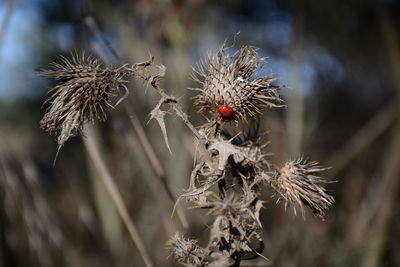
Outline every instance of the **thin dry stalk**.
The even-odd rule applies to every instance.
[[[293,89],[288,90],[287,103],[290,108],[288,108],[286,118],[288,150],[289,156],[298,156],[301,152],[304,141],[305,118],[304,111],[304,96],[302,95],[302,91],[306,91],[306,84],[303,77],[302,68],[305,48],[304,41],[304,17],[303,12],[300,12],[294,16],[294,34],[290,46],[290,56],[291,62],[289,70],[290,79],[296,87],[294,91]]]
[[[12,258],[16,255],[24,255],[29,254],[29,265],[36,266],[50,267],[55,265],[57,261],[56,254],[67,253],[70,249],[70,245],[64,236],[58,223],[51,210],[49,203],[39,179],[39,173],[30,156],[9,151],[7,153],[0,155],[0,193],[2,202],[0,202],[0,222],[2,234],[7,233],[8,238],[2,239],[2,251],[6,253],[11,250],[14,253],[0,257],[0,267],[4,261],[5,266],[13,266],[17,265],[26,266],[28,262],[24,257],[16,258],[16,262],[8,261],[7,258]]]
[[[353,136],[349,138],[347,142],[334,153],[327,161],[326,165],[331,166],[336,166],[328,174],[329,177],[333,177],[335,176],[346,167],[359,155],[375,140],[381,135],[393,124],[394,120],[398,117],[397,112],[398,108],[398,104],[394,101],[394,102],[386,104],[363,126]]]
[[[166,174],[160,162],[139,121],[134,112],[132,112],[131,107],[125,104],[126,113],[130,114],[129,118],[133,129],[132,138],[138,138],[137,146],[133,145],[129,146],[137,156],[142,155],[141,151],[145,151],[144,156],[146,159],[140,161],[141,165],[146,169],[150,169],[148,173],[152,173],[150,180],[154,177],[158,177],[160,184],[162,188],[174,204],[176,200],[172,192],[169,187],[167,179]],[[183,212],[181,207],[178,207],[177,210],[178,217],[184,229],[188,229],[188,223],[185,215]],[[161,208],[166,204],[162,198],[161,200],[161,195],[158,190],[153,189],[153,193],[159,200]],[[152,184],[149,180],[148,183]],[[156,186],[150,186],[153,188]]]
[[[389,226],[390,220],[393,215],[393,202],[394,204],[399,191],[399,179],[398,175],[400,171],[400,150],[398,149],[400,146],[400,124],[398,124],[392,138],[387,157],[385,157],[384,164],[384,174],[382,178],[381,186],[377,192],[378,196],[372,204],[378,204],[379,208],[372,211],[374,216],[371,220],[370,224],[366,232],[368,241],[365,242],[365,246],[363,262],[362,266],[369,267],[375,267],[380,266],[380,260],[383,255],[385,247],[385,242],[387,238],[387,231]]]
[[[388,151],[387,156],[383,159],[384,168],[383,166],[384,173],[380,188],[377,193],[375,201],[371,204],[375,207],[371,213],[374,215],[369,226],[368,237],[369,241],[365,242],[366,246],[363,262],[363,266],[368,267],[374,267],[379,266],[385,249],[388,229],[390,221],[393,215],[393,204],[398,196],[399,188],[400,156],[400,126],[398,107],[400,103],[400,79],[398,76],[400,69],[399,58],[400,60],[400,52],[399,45],[400,41],[397,37],[396,27],[392,19],[386,10],[380,10],[381,27],[384,41],[386,45],[394,79],[394,84],[396,88],[396,100],[397,108],[395,113],[397,116],[396,125]]]
[[[125,110],[130,119],[131,124],[133,128],[132,134],[141,141],[137,143],[141,146],[141,150],[144,151],[149,163],[150,163],[151,168],[156,175],[150,178],[157,177],[163,189],[167,194],[173,203],[176,200],[168,184],[168,180],[159,159],[154,150],[143,128],[142,124],[138,121],[137,116],[135,112],[128,103],[125,102],[124,105]],[[91,16],[87,16],[85,19],[85,24],[91,32],[99,38],[103,42],[115,59],[117,61],[122,65],[122,59],[105,37],[100,29],[95,18]],[[181,208],[177,210],[178,217],[181,222],[182,226],[186,229],[188,225],[186,217]],[[130,146],[134,154],[140,153],[137,148]],[[147,170],[147,167],[143,161],[141,161],[142,167]],[[163,206],[162,202],[159,201],[161,207]],[[157,193],[156,198],[160,199]]]
[[[120,193],[108,169],[107,168],[98,148],[95,135],[90,126],[85,128],[86,137],[84,140],[84,144],[87,151],[94,164],[97,169],[101,179],[103,183],[126,227],[134,244],[137,247],[144,262],[147,267],[151,267],[154,266],[146,250],[135,226],[129,215],[127,208],[123,201]]]

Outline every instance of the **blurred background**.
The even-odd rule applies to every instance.
[[[326,178],[336,182],[325,185],[337,200],[324,221],[307,212],[305,219],[279,205],[268,194],[262,216],[265,246],[263,254],[269,261],[259,260],[242,264],[267,266],[400,266],[400,212],[399,208],[400,140],[400,2],[394,0],[298,1],[250,0],[215,1],[195,0],[63,0],[0,0],[0,266],[145,266],[100,179],[103,168],[114,179],[147,251],[155,266],[173,266],[173,261],[165,247],[166,241],[178,230],[206,245],[211,218],[201,211],[190,209],[182,202],[180,215],[171,216],[173,201],[187,186],[193,165],[194,143],[191,134],[176,116],[167,116],[167,126],[172,155],[168,152],[157,124],[153,121],[148,124],[148,114],[159,99],[153,90],[133,81],[129,83],[130,95],[123,105],[109,112],[106,123],[96,122],[91,128],[91,140],[95,140],[101,160],[96,164],[89,158],[80,136],[70,139],[62,149],[54,168],[53,161],[57,148],[56,138],[39,129],[39,121],[46,111],[42,105],[51,82],[34,74],[36,69],[46,67],[60,55],[67,55],[74,49],[90,52],[109,64],[142,62],[148,59],[149,52],[155,56],[156,63],[168,67],[164,87],[178,98],[197,126],[205,120],[195,113],[190,98],[193,93],[185,88],[195,86],[189,77],[192,67],[209,52],[216,51],[223,42],[236,47],[246,44],[258,47],[260,55],[270,57],[263,73],[275,73],[279,84],[285,85],[282,94],[289,108],[269,111],[261,119],[261,132],[268,132],[264,141],[270,141],[271,162],[279,166],[289,159],[302,155],[332,168],[325,173]]]

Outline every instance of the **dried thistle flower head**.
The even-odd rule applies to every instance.
[[[231,215],[235,216],[240,215],[243,204],[241,200],[239,197],[233,194],[231,194],[227,196],[221,199],[221,198],[214,195],[213,196],[213,200],[209,202],[210,209],[209,212],[218,215]]]
[[[197,70],[195,70],[192,76],[195,81],[203,86],[200,88],[193,88],[200,93],[195,96],[195,103],[199,108],[200,112],[206,110],[219,115],[222,121],[246,121],[248,118],[257,116],[265,107],[282,107],[283,102],[278,93],[280,87],[272,84],[275,79],[270,75],[262,77],[257,77],[257,72],[265,63],[266,59],[259,57],[256,49],[250,46],[244,46],[233,56],[227,55],[223,45],[214,56],[209,56],[207,63],[200,63]]]
[[[70,60],[64,57],[60,56],[59,61],[51,64],[49,69],[39,71],[39,75],[51,78],[59,82],[48,92],[51,94],[44,104],[49,103],[48,110],[40,122],[40,127],[48,132],[57,134],[59,147],[60,147],[71,137],[81,134],[85,123],[89,122],[96,118],[104,121],[106,117],[105,106],[115,107],[110,102],[110,96],[116,96],[118,92],[122,87],[125,91],[125,95],[119,99],[115,105],[119,104],[128,94],[128,90],[125,84],[124,76],[133,74],[132,69],[128,69],[125,65],[119,68],[111,69],[103,66],[99,60],[90,56],[86,57],[82,54],[75,53]]]
[[[178,233],[176,233],[167,243],[167,247],[178,262],[190,266],[202,266],[203,259],[206,255],[204,249],[198,245],[197,241],[192,239],[186,238]]]
[[[278,202],[283,199],[285,202],[285,207],[289,204],[293,204],[295,213],[296,213],[295,205],[299,205],[303,214],[304,210],[304,205],[306,205],[312,209],[315,215],[323,217],[328,209],[334,202],[334,198],[326,193],[324,188],[317,184],[323,182],[322,178],[316,174],[327,169],[319,166],[317,162],[307,162],[301,158],[296,160],[287,162],[271,180],[271,185],[279,194]]]

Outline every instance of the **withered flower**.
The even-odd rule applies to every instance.
[[[197,241],[192,239],[186,238],[178,233],[176,233],[167,243],[167,247],[170,252],[179,263],[184,264],[188,266],[200,266],[205,263],[202,259],[207,255],[204,249],[198,245]]]
[[[271,185],[279,194],[278,202],[283,199],[285,202],[285,207],[289,204],[293,204],[295,213],[296,213],[295,205],[300,207],[303,214],[304,211],[304,205],[310,207],[317,216],[323,217],[328,209],[334,202],[334,198],[326,193],[324,188],[318,185],[320,183],[325,181],[316,174],[327,169],[319,166],[317,162],[307,162],[301,158],[288,162],[271,178]]]
[[[243,203],[241,199],[233,194],[231,194],[221,199],[221,198],[214,195],[212,201],[209,202],[210,208],[209,213],[226,216],[224,215],[235,216],[245,212],[242,212],[248,207],[247,203]]]
[[[48,70],[39,70],[39,75],[51,78],[57,81],[56,85],[49,90],[50,95],[45,104],[50,104],[46,113],[40,122],[40,127],[48,132],[57,134],[59,147],[60,147],[71,137],[76,136],[81,134],[85,123],[98,119],[102,121],[106,118],[105,108],[108,106],[113,108],[128,96],[128,90],[124,83],[126,82],[123,78],[127,75],[133,75],[133,70],[125,65],[119,68],[110,68],[106,67],[97,59],[91,56],[85,57],[83,52],[80,56],[76,53],[71,55],[71,59],[60,56],[58,62],[52,63]],[[115,105],[111,104],[110,97],[117,95],[120,88],[125,90],[124,96],[119,99]]]
[[[257,71],[265,65],[266,59],[259,57],[256,48],[249,46],[244,46],[233,56],[226,54],[226,49],[223,45],[214,56],[209,56],[207,63],[200,63],[196,71],[195,69],[192,77],[196,82],[202,85],[202,88],[192,88],[200,93],[195,96],[195,103],[199,108],[200,111],[210,111],[214,114],[219,114],[223,121],[245,121],[251,117],[258,116],[265,107],[282,107],[283,102],[279,95],[278,91],[280,87],[271,83],[276,80],[272,75],[257,77]]]

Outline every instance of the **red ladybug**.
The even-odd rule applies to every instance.
[[[227,122],[233,119],[233,112],[234,112],[232,108],[228,106],[223,105],[219,105],[218,104],[217,109],[221,117],[221,120],[225,122]]]

